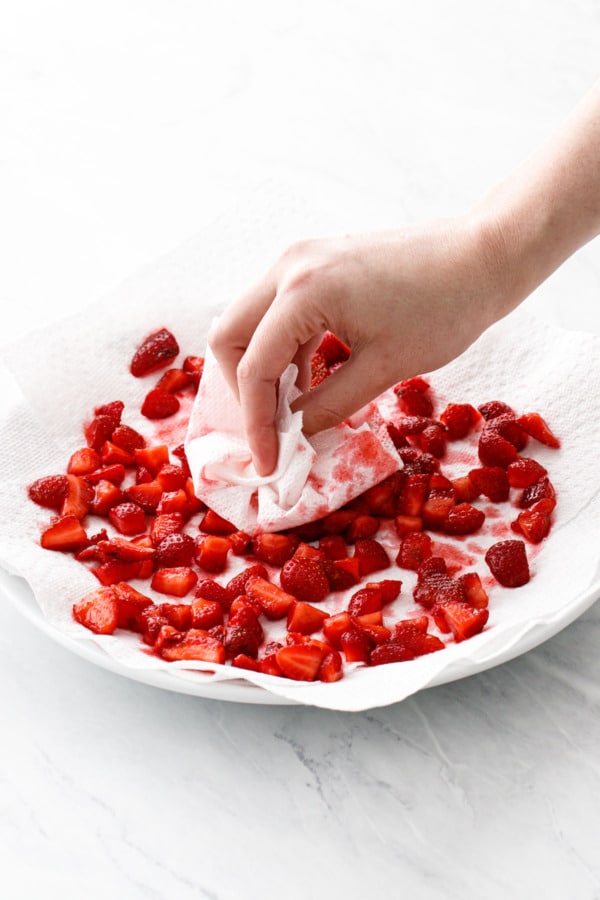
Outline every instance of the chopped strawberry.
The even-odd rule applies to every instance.
[[[507,474],[509,482],[511,487],[523,489],[531,485],[547,474],[547,470],[539,463],[535,460],[530,458],[520,458],[508,465]]]
[[[433,413],[433,404],[429,396],[429,385],[425,380],[419,377],[415,377],[404,381],[394,387],[394,392],[397,396],[400,408],[408,415],[424,416],[431,417]]]
[[[489,421],[502,415],[509,414],[515,416],[514,410],[504,402],[500,401],[490,401],[479,406],[478,410],[486,421]]]
[[[128,540],[122,537],[115,536],[107,540],[102,540],[97,543],[98,548],[108,557],[111,556],[126,561],[139,561],[147,559],[153,559],[156,555],[156,551],[152,545],[148,537],[142,535],[142,540],[138,539]]]
[[[394,526],[399,537],[403,537],[407,533],[421,531],[423,528],[423,519],[419,516],[398,515],[394,519]]]
[[[178,368],[170,368],[163,373],[156,385],[156,388],[167,393],[176,393],[183,390],[192,383],[192,377],[182,369]]]
[[[135,579],[140,577],[140,572],[142,563],[139,561],[126,561],[115,558],[111,558],[106,560],[99,565],[91,568],[92,574],[100,581],[102,585],[108,586],[121,582]]]
[[[489,613],[488,609],[475,609],[467,604],[458,602],[449,602],[441,605],[438,612],[444,617],[454,637],[456,642],[461,642],[469,638],[482,631],[489,618]]]
[[[28,486],[28,494],[31,500],[41,507],[58,510],[62,505],[66,496],[68,488],[68,483],[66,475],[53,475],[41,477]]]
[[[514,524],[515,530],[524,535],[529,542],[535,544],[540,543],[549,533],[551,526],[551,520],[549,515],[533,507],[531,507],[522,511],[518,516]]]
[[[269,581],[268,571],[262,565],[257,564],[248,567],[230,580],[225,589],[230,603],[239,595],[245,594],[246,590],[246,585],[249,579],[253,577],[259,577]]]
[[[112,433],[111,440],[113,444],[119,447],[127,453],[133,456],[135,449],[140,449],[146,446],[146,440],[139,432],[127,425],[121,424],[114,429]]]
[[[358,590],[351,597],[348,604],[348,612],[353,616],[361,616],[365,614],[381,611],[383,604],[382,592],[377,588],[370,588],[366,587]]]
[[[136,350],[130,364],[130,373],[136,377],[140,377],[168,365],[179,353],[179,346],[173,334],[165,328],[161,328],[148,336]]]
[[[141,413],[148,419],[155,420],[167,418],[175,414],[180,409],[180,402],[176,396],[159,388],[153,388],[148,393],[144,399],[141,408]]]
[[[485,513],[467,503],[461,503],[451,508],[446,518],[442,524],[442,528],[445,533],[453,535],[462,535],[474,533],[480,529],[485,519]]]
[[[190,566],[194,560],[196,553],[196,542],[191,536],[182,532],[175,532],[165,536],[158,545],[156,551],[156,557],[157,565],[162,567],[185,566]]]
[[[198,537],[196,547],[196,560],[199,566],[206,571],[212,573],[217,573],[222,572],[226,568],[228,555],[231,549],[231,543],[229,538],[212,535],[207,535]]]
[[[223,608],[218,601],[205,599],[205,598],[196,596],[192,601],[191,606],[192,626],[196,628],[202,628],[207,630],[218,625],[222,625],[224,620],[223,613]]]
[[[134,588],[126,582],[117,582],[112,587],[118,602],[118,627],[137,632],[141,632],[143,623],[142,615],[143,611],[153,606],[152,600],[148,597]]]
[[[157,548],[161,542],[167,535],[181,531],[184,525],[184,519],[180,512],[168,514],[157,515],[153,520],[151,525],[150,534],[153,543]]]
[[[351,349],[335,335],[327,330],[318,348],[318,352],[324,357],[326,365],[329,367],[345,362],[351,356]]]
[[[383,605],[387,605],[393,602],[400,594],[402,585],[402,581],[395,579],[385,579],[377,582],[368,582],[365,586],[366,589],[374,589],[380,592]]]
[[[237,530],[235,525],[222,517],[218,514],[209,508],[205,512],[199,526],[199,530],[208,534],[223,536],[227,536],[233,533]]]
[[[340,680],[343,676],[343,665],[341,655],[334,649],[329,649],[325,654],[318,671],[317,675],[317,679],[325,683],[332,683]]]
[[[105,442],[110,440],[115,426],[113,417],[105,415],[96,415],[93,419],[84,426],[84,433],[87,444],[90,448],[99,453],[102,449]]]
[[[178,566],[176,567],[160,568],[156,570],[152,578],[151,584],[152,588],[160,593],[179,597],[183,597],[191,591],[197,583],[198,577],[194,571],[189,567],[185,566]]]
[[[471,480],[468,474],[454,479],[451,482],[455,497],[456,504],[464,503],[470,503],[477,498],[478,492]]]
[[[118,625],[119,615],[118,599],[113,589],[109,587],[101,587],[87,594],[73,606],[73,615],[77,622],[97,634],[113,634]]]
[[[530,579],[530,575],[525,545],[522,540],[505,540],[493,544],[485,554],[485,560],[492,574],[500,584],[506,587],[517,587],[526,584]]]
[[[421,433],[419,439],[420,448],[425,452],[430,454],[439,459],[445,455],[446,449],[446,439],[443,427],[439,423],[435,423],[426,427]]]
[[[168,463],[161,467],[156,476],[156,480],[166,492],[179,490],[185,487],[188,477],[182,466]]]
[[[81,520],[88,512],[94,496],[94,490],[92,486],[85,481],[83,477],[71,474],[66,475],[67,483],[67,491],[60,510],[62,516],[74,515]]]
[[[204,358],[197,356],[187,356],[183,362],[182,368],[190,377],[195,390],[197,390],[202,376],[204,365]]]
[[[298,539],[295,535],[291,534],[286,535],[273,533],[263,533],[254,537],[252,548],[254,554],[257,559],[270,565],[281,566],[292,556],[295,551],[298,544]]]
[[[359,514],[352,520],[343,533],[345,541],[349,543],[354,543],[358,540],[364,538],[372,538],[378,531],[380,524],[379,519],[373,516],[365,514]]]
[[[323,564],[324,570],[328,580],[330,591],[338,591],[345,590],[357,584],[361,579],[359,559],[345,557],[337,560],[330,560],[326,559]]]
[[[188,631],[192,626],[192,610],[190,605],[185,603],[179,603],[167,602],[157,605],[157,611],[166,618],[169,625],[180,631]]]
[[[325,535],[319,539],[319,548],[324,554],[327,559],[332,561],[340,559],[347,558],[347,547],[342,535]]]
[[[408,476],[403,486],[399,497],[397,510],[399,515],[412,516],[420,516],[429,488],[430,475],[426,474],[414,474]]]
[[[463,588],[459,581],[446,574],[433,574],[418,580],[417,584],[413,590],[413,597],[416,602],[427,608],[431,608],[438,605],[449,602],[464,602],[464,597]]]
[[[295,596],[285,591],[280,587],[260,577],[255,576],[248,579],[246,585],[246,592],[251,598],[256,600],[260,605],[268,619],[278,619],[282,618],[287,614],[289,609],[297,600]]]
[[[560,441],[553,433],[545,420],[537,413],[527,413],[518,417],[517,421],[524,431],[536,440],[552,448],[557,449],[560,447]]]
[[[87,544],[88,540],[86,532],[77,516],[72,515],[68,515],[59,518],[43,531],[40,542],[44,549],[59,551],[72,551],[79,550]]]
[[[329,369],[324,355],[318,350],[313,353],[311,358],[310,365],[311,378],[310,383],[310,388],[313,389],[323,382],[329,375]]]
[[[101,465],[101,460],[100,456],[96,451],[89,447],[84,447],[74,452],[70,458],[67,467],[67,472],[76,475],[85,475],[91,473]]]
[[[245,607],[229,617],[227,624],[223,643],[228,658],[232,658],[243,653],[255,659],[264,637],[264,633],[257,616],[250,607]]]
[[[457,403],[450,403],[440,415],[440,420],[445,427],[448,439],[453,440],[457,440],[464,439],[471,431],[475,425],[481,418],[480,414],[474,407],[469,404]]]
[[[404,643],[396,640],[391,640],[374,647],[370,655],[370,665],[374,666],[391,663],[395,663],[414,659],[417,654],[411,647]]]
[[[483,466],[498,466],[505,469],[519,458],[515,446],[492,427],[486,426],[481,433],[478,444],[478,452],[479,458]]]
[[[493,502],[502,502],[507,500],[509,496],[509,487],[508,477],[505,469],[497,466],[486,466],[470,470],[469,477],[478,495],[483,495]]]
[[[281,587],[287,592],[294,595],[297,599],[310,603],[318,603],[325,599],[330,589],[329,583],[323,563],[319,559],[295,555],[284,563],[280,576]]]
[[[340,637],[340,645],[345,657],[347,663],[368,663],[373,644],[372,640],[364,630],[351,626],[348,630],[342,633]]]
[[[532,484],[525,488],[518,501],[518,506],[524,509],[532,506],[542,499],[546,499],[555,501],[556,495],[554,488],[548,476],[544,476]]]
[[[134,456],[138,466],[146,468],[155,477],[162,467],[170,462],[168,445],[160,444],[155,446],[136,448],[134,451]]]
[[[182,634],[177,632],[167,640],[163,642],[160,648],[160,655],[168,661],[185,660],[200,660],[217,664],[224,664],[226,658],[225,649],[222,643],[206,631],[199,629],[192,629]]]
[[[134,455],[126,451],[110,440],[106,440],[102,446],[100,457],[103,466],[111,466],[119,463],[124,473],[124,466],[133,467],[136,465]]]
[[[391,563],[387,553],[382,544],[375,540],[370,538],[364,538],[356,541],[354,553],[354,558],[358,560],[360,573],[363,577],[372,573],[389,567]],[[340,561],[333,565],[340,565]]]
[[[398,499],[403,479],[391,476],[367,490],[362,495],[362,499],[366,502],[370,516],[376,516],[393,518],[397,511]]]
[[[156,508],[157,513],[160,514],[179,512],[187,518],[191,513],[190,503],[188,495],[184,489],[179,489],[174,491],[164,491]]]
[[[475,572],[468,572],[461,575],[457,580],[461,587],[464,598],[467,603],[477,609],[482,609],[488,607],[488,596],[483,586],[479,575]]]
[[[451,487],[447,489],[436,489],[430,490],[422,508],[422,517],[424,526],[428,528],[435,529],[443,528],[453,507],[455,502],[454,491]]]
[[[408,532],[402,537],[398,554],[396,560],[397,564],[402,568],[414,570],[416,571],[423,562],[425,560],[432,555],[432,544],[430,536],[424,532]]]
[[[109,510],[108,517],[112,525],[122,534],[131,536],[144,532],[146,527],[146,517],[143,509],[135,503],[131,502],[124,502],[113,507]]]
[[[307,644],[293,645],[282,647],[276,654],[277,663],[283,675],[290,679],[302,681],[314,681],[317,677],[321,665],[326,654],[322,648],[312,642]]]
[[[209,601],[216,601],[224,610],[229,610],[232,600],[227,589],[213,579],[207,578],[198,582],[195,591],[195,597]],[[243,591],[236,594],[237,597]]]
[[[316,607],[307,602],[302,601],[298,601],[289,608],[287,618],[287,627],[288,631],[297,632],[304,635],[308,635],[321,630],[324,621],[328,616],[327,612]]]

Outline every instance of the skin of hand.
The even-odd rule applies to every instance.
[[[490,324],[508,313],[572,254],[600,231],[600,81],[575,109],[563,126],[536,154],[464,216],[387,232],[301,242],[290,247],[255,286],[225,311],[211,331],[208,340],[228,382],[239,399],[245,431],[258,474],[268,475],[276,466],[278,447],[275,419],[278,378],[291,361],[299,366],[298,386],[304,392],[293,408],[303,410],[303,428],[308,435],[336,425],[399,380],[440,367],[465,350]],[[314,390],[308,391],[311,355],[328,329],[352,348],[351,358]]]

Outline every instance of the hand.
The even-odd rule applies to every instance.
[[[298,364],[298,386],[304,392],[293,407],[303,410],[304,432],[310,434],[336,425],[399,380],[440,367],[464,350],[498,316],[492,300],[506,292],[498,277],[503,268],[494,231],[466,218],[384,233],[303,242],[290,247],[256,286],[224,312],[209,336],[209,343],[229,383],[239,399],[246,433],[258,473],[269,474],[276,466],[278,445],[275,424],[278,379],[290,362]],[[349,360],[319,386],[310,392],[310,359],[326,330],[332,331],[353,350]]]

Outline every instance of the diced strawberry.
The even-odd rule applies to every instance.
[[[191,515],[190,505],[188,495],[184,489],[180,489],[173,491],[164,491],[156,508],[157,513],[160,514],[179,512],[187,518]]]
[[[394,635],[398,635],[401,637],[407,628],[416,629],[423,633],[427,633],[429,626],[429,619],[427,615],[420,615],[407,619],[399,620],[394,626]]]
[[[340,680],[343,676],[343,665],[341,655],[334,649],[329,649],[325,654],[318,671],[317,675],[317,679],[325,683],[332,683]]]
[[[282,588],[288,593],[292,594],[299,600],[309,603],[319,603],[328,595],[330,589],[329,582],[322,562],[318,559],[294,555],[291,559],[287,560],[282,567],[280,578]]]
[[[184,517],[179,513],[157,515],[153,520],[151,525],[150,534],[153,543],[157,548],[160,543],[167,535],[181,531],[184,525]]]
[[[195,591],[195,597],[210,601],[216,601],[224,610],[229,610],[232,600],[228,590],[213,579],[203,579],[197,583]],[[237,596],[244,591],[236,593]]]
[[[515,528],[519,533],[523,534],[528,541],[535,544],[540,543],[549,533],[551,526],[551,520],[549,515],[532,507],[522,511],[518,516],[514,524]]]
[[[331,332],[327,331],[324,336],[318,348],[318,350],[325,359],[326,365],[330,367],[344,362],[351,356],[351,349],[335,335]]]
[[[362,577],[366,576],[372,573],[389,567],[391,563],[387,553],[382,544],[375,540],[370,538],[365,538],[356,540],[354,554],[354,558],[358,560],[360,573]],[[339,565],[341,561],[339,561],[333,565]]]
[[[485,429],[490,429],[496,431],[499,435],[512,444],[517,451],[522,451],[526,446],[528,442],[528,436],[526,432],[519,423],[515,415],[511,413],[505,413],[495,417],[485,425]]]
[[[105,415],[96,415],[91,421],[85,424],[84,429],[84,434],[88,447],[99,453],[100,453],[105,442],[110,440],[115,426],[113,417]]]
[[[344,538],[348,543],[354,543],[358,540],[364,538],[371,538],[377,533],[380,523],[379,519],[373,516],[358,514],[352,521],[343,532]]]
[[[283,675],[287,678],[300,681],[314,681],[317,677],[321,665],[326,655],[325,651],[316,644],[310,643],[306,644],[283,646],[276,654],[277,663]]]
[[[126,490],[126,494],[130,501],[143,511],[148,513],[152,513],[156,511],[163,495],[163,491],[162,487],[158,481],[154,480],[141,484],[130,485]]]
[[[442,528],[445,533],[453,535],[462,535],[474,533],[480,529],[485,519],[485,513],[467,503],[461,503],[451,508],[447,516],[442,525]]]
[[[231,543],[228,538],[211,535],[205,535],[197,538],[196,549],[196,560],[199,566],[206,571],[212,573],[218,573],[225,570],[227,563],[227,558],[231,548]]]
[[[391,638],[391,630],[383,625],[382,611],[379,611],[358,616],[352,616],[351,620],[352,626],[357,628],[365,633],[370,639],[373,645],[385,642]]]
[[[488,609],[475,609],[465,603],[461,603],[449,602],[440,606],[439,610],[440,614],[444,617],[454,637],[456,642],[461,642],[469,638],[482,631],[489,618],[489,613]]]
[[[182,466],[168,463],[161,467],[156,476],[158,482],[166,492],[174,491],[185,488],[188,477]]]
[[[438,489],[430,490],[422,509],[422,515],[423,523],[425,527],[434,529],[443,528],[447,520],[448,516],[454,505],[455,501],[453,488],[448,489]]]
[[[359,513],[353,509],[345,509],[343,508],[330,513],[321,520],[321,527],[324,535],[336,535],[341,534],[356,517]]]
[[[133,355],[130,365],[131,374],[136,377],[140,377],[168,365],[179,353],[179,346],[173,334],[167,328],[161,328],[144,339]]]
[[[205,533],[220,536],[227,536],[233,533],[237,530],[235,525],[222,517],[209,508],[205,512],[199,525],[199,530]]]
[[[182,369],[178,368],[170,368],[163,373],[156,385],[156,388],[169,393],[176,393],[183,390],[191,384],[192,380],[189,374]]]
[[[164,537],[160,542],[156,550],[156,557],[157,565],[162,567],[185,566],[190,566],[194,560],[196,553],[196,542],[191,536],[182,532],[174,532]]]
[[[403,462],[403,471],[405,475],[409,477],[418,474],[432,474],[439,471],[440,465],[439,461],[429,453],[425,453],[419,449],[414,447],[408,447],[404,448],[399,448],[398,453]]]
[[[464,439],[471,431],[475,425],[481,418],[480,414],[474,407],[469,404],[457,403],[450,403],[440,415],[440,420],[445,427],[448,439],[453,440],[457,440]]]
[[[539,463],[535,460],[530,458],[519,458],[508,466],[507,473],[509,483],[511,487],[523,489],[531,485],[547,474],[547,470]]]
[[[485,560],[492,574],[500,584],[506,587],[517,587],[526,584],[530,579],[530,575],[525,545],[522,540],[505,540],[493,544],[485,554]]]
[[[508,414],[515,416],[514,410],[504,402],[500,401],[490,401],[479,406],[478,410],[486,421],[489,421],[501,415]]]
[[[112,401],[94,408],[94,416],[105,416],[110,419],[114,428],[119,426],[124,409],[124,403],[120,400]]]
[[[157,569],[152,577],[151,587],[158,592],[173,596],[182,597],[188,594],[197,583],[198,577],[194,571],[188,566],[178,566],[174,567],[162,568]]]
[[[227,658],[233,658],[241,652],[255,659],[264,637],[264,633],[257,616],[250,607],[244,607],[229,618],[225,631],[224,642]]]
[[[88,512],[94,496],[94,490],[82,477],[71,474],[66,475],[67,483],[67,491],[60,510],[62,516],[74,515],[81,520]]]
[[[45,508],[59,510],[66,496],[68,488],[68,483],[66,475],[52,475],[42,477],[30,484],[27,489],[29,498],[38,505]]]
[[[482,609],[488,607],[488,596],[483,586],[479,575],[475,572],[468,572],[459,576],[458,581],[461,587],[464,598],[469,605],[478,609]]]
[[[342,634],[350,629],[351,625],[351,617],[349,612],[345,611],[329,616],[323,620],[322,627],[324,635],[331,646],[337,649],[341,649],[341,638]]]
[[[430,475],[426,474],[414,474],[408,476],[403,486],[399,497],[397,510],[399,515],[412,516],[420,516],[429,488]]]
[[[553,486],[548,476],[544,476],[532,484],[525,488],[518,501],[518,506],[523,509],[528,508],[532,506],[542,499],[555,500],[556,494]]]
[[[424,560],[432,555],[432,544],[430,536],[424,532],[408,532],[402,537],[396,560],[399,567],[407,569],[417,570]]]
[[[132,580],[140,577],[140,570],[142,563],[139,561],[125,561],[114,557],[103,562],[99,565],[91,568],[92,574],[105,586],[113,585],[119,582]]]
[[[249,553],[252,540],[251,536],[247,533],[242,531],[234,531],[227,536],[231,544],[231,550],[234,555],[241,556]]]
[[[428,394],[429,390],[429,386],[425,380],[419,377],[416,377],[402,382],[394,387],[394,392],[398,399],[399,406],[407,415],[411,415],[431,417],[433,413],[433,404]]]
[[[443,428],[440,424],[435,423],[426,427],[419,436],[419,445],[423,451],[430,454],[439,459],[445,455],[446,449],[446,440]]]
[[[395,579],[385,579],[377,582],[370,582],[365,585],[365,589],[375,589],[380,592],[383,605],[387,605],[393,602],[400,594],[402,585],[402,581]]]
[[[477,498],[478,493],[471,480],[468,474],[454,479],[451,482],[455,497],[455,502],[458,504],[465,502],[470,503]]]
[[[346,543],[341,535],[325,535],[319,539],[319,548],[324,554],[327,559],[332,561],[347,558],[348,551]]]
[[[111,442],[123,450],[130,455],[134,455],[134,450],[146,447],[146,439],[138,432],[126,424],[121,424],[112,431]]]
[[[398,497],[401,489],[402,479],[392,476],[375,485],[362,494],[362,498],[367,504],[370,515],[375,516],[393,518],[396,513],[398,501]],[[352,528],[352,524],[348,527]]]
[[[59,551],[73,551],[78,550],[85,546],[88,540],[86,532],[77,516],[72,515],[68,515],[59,518],[43,531],[40,541],[41,545],[44,549]]]
[[[111,440],[104,441],[101,451],[101,461],[103,466],[111,466],[115,464],[119,464],[123,467],[132,467],[136,465],[135,459],[133,455],[120,447]]]
[[[318,350],[313,353],[310,362],[310,370],[311,374],[310,387],[312,389],[316,387],[324,381],[329,375],[329,369],[324,355]]]
[[[149,391],[145,397],[141,407],[141,413],[148,419],[155,420],[167,418],[175,414],[180,409],[180,401],[175,395],[167,392],[159,388],[154,388]]]
[[[348,630],[342,633],[340,637],[340,645],[345,657],[346,663],[368,663],[373,643],[372,640],[364,630],[351,626]]]
[[[183,369],[190,377],[194,387],[197,391],[202,375],[204,366],[204,358],[202,357],[190,355],[185,358],[182,365]]]
[[[230,603],[238,596],[246,593],[246,585],[249,579],[253,577],[260,577],[266,580],[270,580],[267,570],[261,564],[256,564],[248,567],[230,580],[227,584],[225,589]]]
[[[196,596],[191,605],[192,626],[198,628],[209,629],[218,625],[223,624],[223,608],[219,602]]]
[[[67,472],[76,475],[86,475],[98,468],[102,462],[100,456],[96,451],[89,447],[84,447],[74,452],[70,458],[67,467]]]
[[[413,591],[413,597],[416,602],[427,608],[431,608],[438,605],[449,602],[464,602],[464,597],[463,588],[460,582],[455,580],[450,576],[446,574],[433,574],[423,579],[419,579]]]
[[[370,665],[374,666],[411,660],[415,658],[417,654],[414,649],[404,643],[394,639],[381,644],[375,647],[370,654]]]
[[[361,577],[360,566],[360,562],[358,558],[345,558],[331,561],[327,559],[324,563],[324,568],[329,584],[331,591],[336,591],[345,590],[353,586],[359,582]]]
[[[112,587],[118,602],[118,627],[137,632],[141,632],[143,623],[142,615],[143,611],[153,606],[152,600],[148,597],[134,588],[126,582],[116,582]]]
[[[296,535],[292,534],[263,533],[255,536],[253,541],[252,548],[253,553],[257,559],[270,565],[278,566],[282,566],[294,553],[299,541]]]
[[[117,486],[121,485],[125,477],[125,469],[124,464],[116,463],[105,465],[101,465],[101,467],[86,475],[85,479],[88,484],[95,486],[101,481],[107,481]]]
[[[170,462],[168,445],[160,444],[155,446],[136,448],[134,451],[134,456],[138,466],[143,466],[156,477],[162,466]]]
[[[365,587],[360,589],[353,594],[348,603],[348,612],[353,616],[360,616],[374,612],[381,611],[383,605],[382,592],[377,588],[369,588]]]
[[[73,606],[73,616],[78,622],[96,634],[113,634],[118,625],[119,614],[118,599],[111,587],[101,587],[87,594]]]
[[[524,431],[536,440],[552,448],[557,449],[560,447],[560,441],[553,433],[545,420],[537,413],[527,413],[518,417],[517,421]]]
[[[115,536],[107,540],[99,541],[97,546],[107,557],[112,556],[125,561],[139,561],[147,559],[153,559],[156,555],[156,550],[152,545],[148,537],[142,535],[142,540],[138,539],[128,540],[122,537]]]
[[[503,468],[496,466],[486,466],[470,470],[469,477],[478,495],[483,495],[493,502],[502,502],[507,500],[509,496],[509,485],[507,473]]]
[[[188,631],[192,626],[192,613],[191,606],[186,603],[179,603],[167,602],[157,605],[157,611],[165,617],[169,625],[180,631]]]
[[[179,633],[177,637],[172,636],[170,640],[164,642],[160,649],[160,655],[167,661],[185,660],[200,660],[217,664],[224,664],[226,659],[225,649],[222,643],[206,631],[199,629],[191,629],[183,634]]]
[[[444,575],[448,574],[447,564],[444,558],[440,556],[429,556],[417,567],[417,576],[419,581],[424,580],[434,575]]]
[[[145,532],[146,520],[144,510],[134,502],[123,502],[111,508],[108,513],[109,522],[122,534],[131,536]]]
[[[481,433],[478,444],[478,452],[479,458],[483,466],[498,466],[505,469],[519,458],[515,446],[492,427],[486,426]]]
[[[419,516],[398,515],[394,519],[394,526],[399,537],[403,537],[407,533],[421,531],[423,528],[423,519]]]
[[[322,628],[324,620],[328,617],[328,613],[304,601],[298,601],[289,608],[287,618],[287,629],[290,631],[308,635],[318,631]]]
[[[246,581],[246,592],[250,597],[258,602],[268,619],[278,619],[282,618],[287,614],[289,609],[297,600],[295,596],[285,591],[280,587],[272,583],[261,577],[253,576]]]

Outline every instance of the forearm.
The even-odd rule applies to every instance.
[[[506,273],[506,279],[503,289],[494,301],[498,308],[491,313],[491,319],[504,315],[534,290],[576,251],[600,232],[600,82],[598,82],[573,111],[561,128],[507,179],[490,192],[471,214],[494,246]]]

